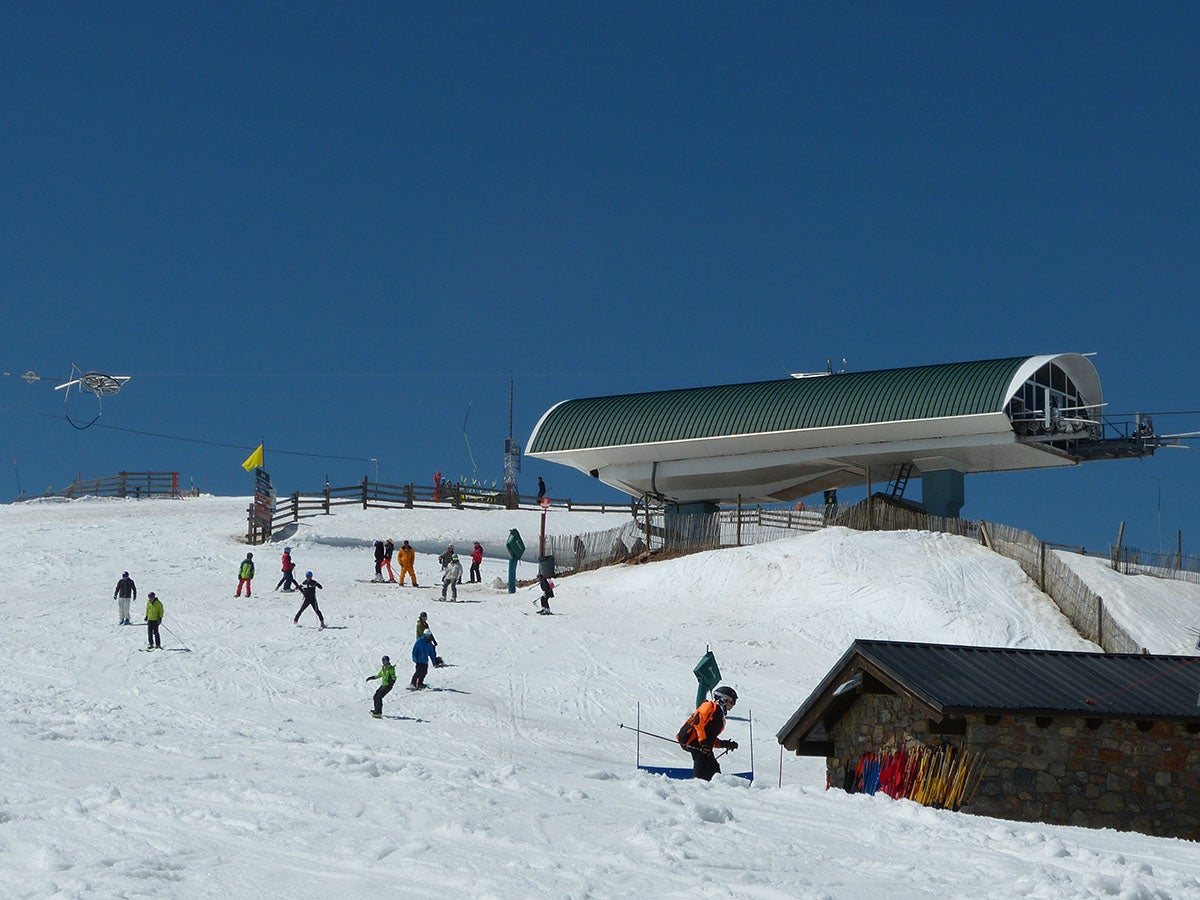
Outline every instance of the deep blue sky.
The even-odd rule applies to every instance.
[[[855,370],[1038,353],[1094,351],[1111,412],[1200,410],[1195,364],[1200,228],[1200,9],[1191,4],[1010,4],[994,12],[975,4],[396,4],[10,4],[0,17],[0,299],[0,370],[45,375],[38,385],[0,376],[0,450],[15,460],[0,497],[126,470],[172,470],[212,493],[250,493],[240,462],[261,437],[280,493],[358,481],[379,463],[381,481],[429,483],[433,472],[500,479],[510,377],[516,380],[515,432],[522,443],[547,407],[569,397],[764,379],[823,369],[829,356]],[[1183,531],[1185,547],[1200,552],[1198,455],[1165,450],[1149,461],[1099,463],[1063,472],[970,477],[964,514],[1025,526],[1045,538],[1102,549],[1126,518],[1128,543],[1154,548]],[[53,386],[73,364],[135,377],[91,429],[75,431]],[[522,488],[542,473],[554,494],[598,499],[614,493],[568,470],[527,460]],[[67,413],[82,423],[94,416],[95,399],[72,396]],[[1158,418],[1159,431],[1200,428],[1196,415]]]

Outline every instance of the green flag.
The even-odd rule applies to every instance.
[[[699,683],[696,704],[697,708],[703,702],[708,692],[720,684],[721,675],[718,665],[712,652],[708,650],[693,670]]]

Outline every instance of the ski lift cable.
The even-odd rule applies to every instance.
[[[471,407],[474,401],[469,401],[467,405],[466,413],[464,417],[463,428],[463,433],[470,460],[472,464],[473,473],[479,471],[471,448],[467,431],[467,423]]]
[[[152,437],[200,445],[242,450],[254,450],[259,445],[246,445],[185,437],[111,425],[102,423],[95,426],[102,428],[141,436]],[[302,451],[272,448],[271,453],[278,455],[288,455],[324,459],[351,461],[371,461],[372,458],[335,455]],[[57,419],[58,416],[47,413],[35,412],[36,415]]]

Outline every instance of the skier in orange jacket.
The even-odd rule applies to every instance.
[[[712,749],[719,748],[736,751],[738,744],[733,741],[720,740],[719,736],[724,729],[726,714],[737,703],[737,695],[733,688],[721,685],[713,693],[713,699],[704,701],[684,724],[677,735],[680,746],[691,754],[693,759],[693,773],[695,778],[708,781],[721,770]]]
[[[415,550],[411,546],[409,541],[405,540],[402,545],[397,551],[397,555],[401,570],[399,584],[404,586],[405,580],[405,574],[411,576],[413,586],[418,587],[417,580],[414,569]]]

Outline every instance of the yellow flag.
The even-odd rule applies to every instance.
[[[263,467],[264,446],[260,444],[241,465],[246,471],[250,471],[258,467]]]

